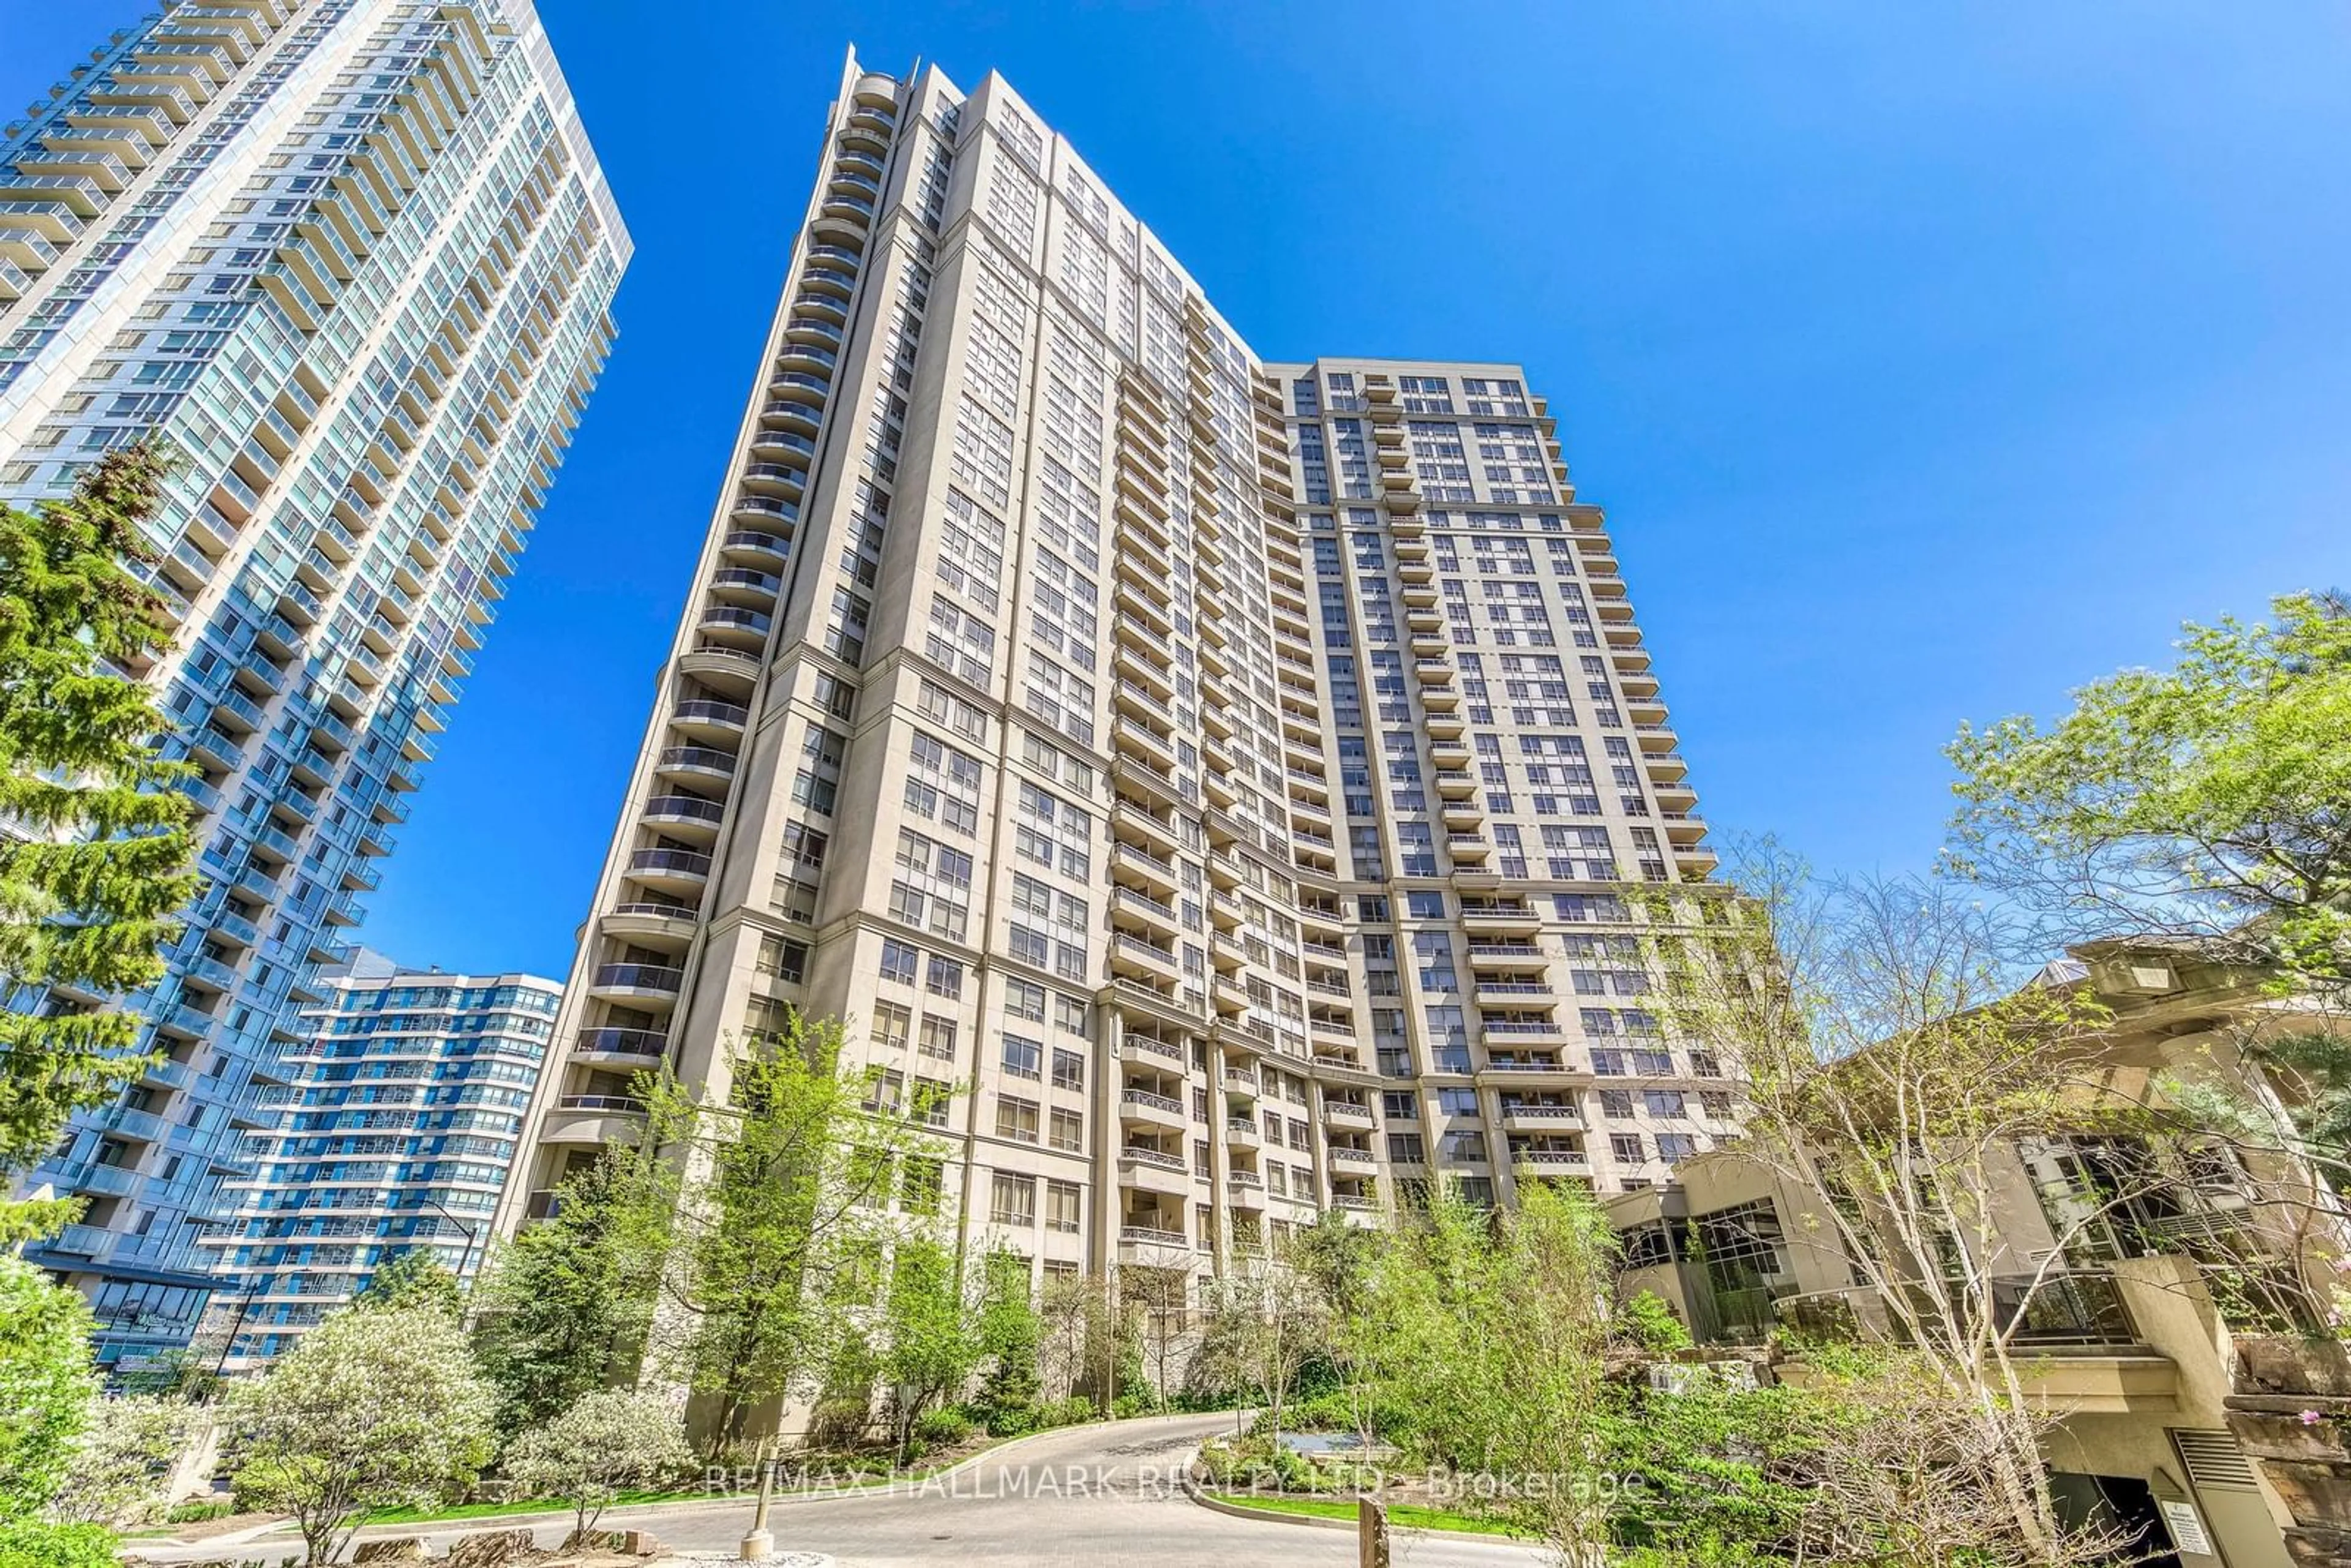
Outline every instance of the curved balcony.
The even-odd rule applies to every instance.
[[[886,160],[891,145],[890,134],[868,125],[851,123],[835,139],[835,152],[857,153],[872,159]]]
[[[838,355],[831,350],[812,343],[788,339],[779,350],[778,363],[789,370],[798,371],[815,370],[828,378],[838,367]]]
[[[799,510],[795,504],[771,497],[746,493],[737,496],[730,508],[730,516],[738,523],[757,525],[762,524],[789,532],[796,528]]]
[[[656,774],[676,777],[731,780],[737,768],[737,758],[732,753],[705,747],[687,745],[666,747],[656,758]]]
[[[698,892],[707,882],[711,867],[711,856],[701,852],[653,846],[632,851],[625,868],[630,879],[644,885],[673,894]]]
[[[821,399],[813,404],[803,401],[774,399],[763,405],[759,416],[763,424],[771,427],[779,427],[813,435],[819,427],[821,413]]]
[[[820,219],[869,226],[873,220],[877,204],[873,200],[848,190],[837,183],[828,186],[821,199],[820,208]]]
[[[863,258],[862,250],[854,247],[831,246],[820,244],[809,246],[804,254],[805,260],[811,266],[828,266],[837,269],[845,268],[853,276],[862,266]]]
[[[549,1113],[540,1129],[540,1138],[549,1145],[592,1146],[632,1141],[641,1129],[644,1113],[643,1103],[632,1096],[579,1094],[561,1096]]]
[[[731,560],[747,561],[754,565],[769,565],[780,567],[788,558],[791,541],[787,536],[754,529],[739,529],[728,533],[721,539],[721,555]]]
[[[771,617],[765,613],[724,604],[712,604],[704,609],[698,623],[703,632],[713,639],[737,645],[756,648],[764,646],[771,625]]]
[[[802,494],[808,476],[805,466],[798,464],[769,462],[752,462],[741,473],[741,481],[746,488],[758,494],[775,496],[796,501]]]
[[[862,140],[857,145],[836,144],[835,163],[837,167],[878,184],[883,177],[886,162],[886,152],[877,150]]]
[[[602,915],[598,925],[603,936],[628,939],[640,945],[681,952],[690,944],[698,925],[695,911],[690,907],[664,903],[628,902],[618,904]]]
[[[894,125],[894,113],[897,99],[897,84],[894,78],[883,72],[867,72],[861,75],[854,89],[854,96],[859,105],[875,107],[885,120]]]
[[[831,383],[827,377],[799,372],[785,372],[773,375],[769,383],[769,391],[783,400],[820,406],[830,394]]]
[[[724,804],[700,797],[676,794],[661,794],[648,799],[640,820],[649,825],[660,826],[705,841],[714,838],[724,819]]]
[[[1117,1168],[1122,1186],[1134,1190],[1180,1197],[1190,1195],[1194,1178],[1180,1156],[1145,1146],[1130,1145],[1122,1148]]]
[[[885,138],[894,132],[895,116],[893,110],[883,108],[861,99],[855,105],[846,123],[850,129],[865,131]]]
[[[828,190],[877,204],[883,197],[878,171],[872,175],[866,174],[856,166],[856,162],[871,162],[870,159],[840,158],[836,160],[833,172],[828,182]]]
[[[730,743],[739,738],[747,725],[747,709],[741,705],[707,698],[690,698],[678,703],[671,712],[669,721],[672,727],[695,740]]]
[[[801,278],[802,300],[822,295],[845,302],[852,296],[862,262],[862,255],[848,247],[819,245],[810,247]]]
[[[862,249],[869,237],[863,220],[820,211],[819,215],[810,225],[810,234],[832,246]]]
[[[844,313],[839,305],[820,296],[803,297],[825,307],[836,314],[830,317],[820,312],[809,312],[807,306],[796,306],[795,312],[787,321],[785,330],[789,340],[836,352],[842,342],[843,328],[837,317]]]
[[[589,1065],[646,1068],[656,1065],[666,1052],[667,1038],[662,1031],[620,1028],[592,1028],[581,1030],[574,1038],[571,1053],[574,1059]]]
[[[723,602],[738,603],[752,609],[772,609],[780,590],[780,578],[777,574],[739,567],[727,567],[715,571],[709,580],[709,588],[715,598]]]
[[[791,462],[797,460],[799,466],[806,467],[813,462],[818,445],[812,438],[794,433],[778,430],[762,429],[754,433],[750,448],[756,456],[770,460]]]
[[[1122,1121],[1167,1130],[1189,1132],[1189,1118],[1181,1102],[1173,1096],[1140,1089],[1126,1089],[1122,1092],[1119,1113]]]
[[[747,698],[755,688],[761,664],[757,656],[737,649],[718,647],[694,647],[679,656],[677,665],[679,672],[695,677],[704,685],[739,698]]]
[[[682,971],[676,967],[628,962],[601,964],[590,977],[590,994],[601,999],[639,1002],[651,1001],[670,1002],[677,998],[682,982]]]

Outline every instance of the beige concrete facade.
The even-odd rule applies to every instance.
[[[1708,859],[1596,510],[1574,503],[1541,402],[1515,390],[1506,416],[1539,505],[1470,482],[1482,520],[1459,522],[1462,556],[1481,565],[1488,530],[1532,544],[1574,688],[1536,728],[1623,739],[1626,767],[1589,818],[1615,839],[1561,875],[1500,866],[1455,782],[1510,713],[1466,720],[1432,668],[1441,654],[1497,645],[1465,616],[1456,640],[1420,628],[1451,530],[1408,469],[1312,506],[1295,389],[1353,373],[1401,434],[1400,378],[1463,378],[1462,440],[1475,442],[1468,385],[1524,379],[1512,366],[1263,365],[1160,245],[998,77],[966,96],[934,70],[901,82],[851,60],[826,130],[824,157],[723,493],[593,903],[501,1228],[521,1224],[564,1172],[637,1125],[632,1075],[666,1060],[687,1081],[722,1085],[728,1042],[794,1009],[842,1018],[893,1095],[956,1083],[941,1122],[965,1239],[1018,1249],[1044,1273],[1158,1269],[1189,1282],[1332,1209],[1369,1219],[1437,1164],[1510,1196],[1506,1149],[1562,1175],[1619,1183],[1663,1175],[1656,1142],[1618,1162],[1585,1153],[1594,1099],[1570,992],[1580,967],[1637,998],[1601,945],[1614,876],[1698,874]],[[1369,538],[1393,553],[1424,665],[1372,731],[1340,704],[1325,672],[1354,633],[1350,586],[1319,570],[1325,545]],[[1353,802],[1341,753],[1383,734],[1412,747],[1427,794]],[[1353,829],[1439,844],[1428,867],[1354,843]],[[1380,643],[1415,668],[1400,618]],[[1635,801],[1657,832],[1637,844],[1626,823]]]
[[[2064,1415],[2046,1458],[2053,1474],[2079,1495],[2116,1480],[2157,1501],[2189,1504],[2215,1551],[2179,1550],[2181,1568],[2283,1568],[2291,1561],[2280,1533],[2293,1519],[2229,1429],[2239,1337],[2297,1333],[2321,1318],[2334,1261],[2351,1254],[2351,1235],[2314,1172],[2256,1152],[2216,1159],[2190,1183],[2130,1197],[2108,1212],[2093,1197],[2097,1140],[2052,1139],[2006,1151],[1995,1166],[1998,1243],[1977,1262],[1997,1287],[2050,1270],[2012,1343],[2033,1392]],[[1609,1217],[1628,1241],[1625,1291],[1650,1290],[1668,1301],[1703,1343],[1760,1344],[1776,1327],[1850,1320],[1884,1333],[1890,1316],[1844,1251],[1824,1195],[1797,1186],[1732,1148],[1683,1166],[1667,1186],[1612,1199]],[[2262,1031],[2324,1025],[2323,1016],[2265,994],[2255,977],[2178,952],[2104,944],[2080,949],[2052,978],[2089,988],[2113,1014],[2099,1046],[2112,1088],[2136,1103],[2160,1103],[2159,1075],[2245,1084],[2265,1099],[2280,1089],[2245,1062],[2241,1047]],[[1782,1375],[1802,1376],[1800,1361],[1782,1364]]]

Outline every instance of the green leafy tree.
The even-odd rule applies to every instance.
[[[429,1507],[464,1491],[494,1452],[494,1391],[479,1377],[455,1318],[428,1306],[340,1311],[326,1317],[262,1378],[235,1389],[229,1406],[235,1434],[234,1487],[241,1501],[292,1514],[314,1568],[333,1562],[370,1511],[398,1506]]]
[[[494,1251],[474,1292],[475,1349],[485,1375],[497,1391],[499,1429],[511,1434],[545,1423],[592,1391],[631,1375],[641,1355],[652,1322],[657,1276],[665,1257],[660,1247],[644,1247],[631,1213],[637,1153],[618,1150],[560,1183],[549,1218],[530,1223]]]
[[[893,1229],[887,1209],[910,1156],[935,1156],[939,1145],[911,1115],[872,1100],[876,1073],[845,1064],[841,1025],[793,1017],[783,1030],[743,1042],[733,1051],[724,1102],[706,1101],[669,1077],[645,1079],[648,1156],[631,1167],[626,1245],[668,1260],[658,1275],[664,1301],[685,1321],[678,1344],[663,1348],[687,1386],[709,1403],[708,1443],[713,1452],[744,1440],[755,1411],[805,1384],[828,1364],[830,1347],[847,1329],[851,1309],[871,1301],[881,1282],[874,1274]]]
[[[0,1521],[0,1563],[14,1568],[119,1568],[115,1535],[104,1527],[93,1524],[57,1524],[37,1521]]]
[[[2341,1193],[2351,1187],[2351,609],[2339,595],[2294,594],[2275,601],[2271,622],[2187,627],[2175,668],[2121,672],[2075,692],[2072,709],[2045,728],[2025,716],[1962,730],[1949,752],[1960,773],[1949,856],[1956,869],[2033,913],[2036,942],[2116,936],[2172,938],[2267,977],[2273,993],[2294,995],[2314,1027],[2245,1026],[2233,1031],[2235,1048],[2287,1090],[2283,1127],[2268,1103],[2205,1084],[2172,1084],[2180,1101],[2245,1146],[2277,1148],[2321,1166]]]
[[[894,1245],[880,1327],[878,1353],[881,1374],[891,1385],[893,1436],[903,1463],[912,1459],[912,1440],[917,1418],[935,1401],[964,1387],[982,1357],[981,1320],[953,1254],[943,1244],[926,1236],[901,1237]]]
[[[14,1257],[0,1253],[0,1521],[34,1520],[46,1509],[70,1470],[79,1444],[89,1426],[98,1389],[89,1343],[92,1322],[87,1305],[77,1292],[49,1283],[37,1268]]]
[[[441,1262],[426,1249],[413,1247],[376,1269],[368,1284],[353,1300],[353,1305],[363,1310],[417,1307],[458,1315],[464,1309],[464,1292],[456,1274]]]
[[[70,1464],[48,1511],[63,1521],[126,1527],[154,1522],[164,1511],[172,1469],[197,1425],[197,1408],[180,1398],[148,1395],[120,1395],[100,1398],[92,1405],[90,1423],[75,1449]]]
[[[1415,1411],[1415,1421],[1396,1437],[1413,1458],[1462,1473],[1508,1479],[1483,1504],[1503,1521],[1546,1542],[1564,1562],[1590,1562],[1604,1539],[1607,1511],[1600,1437],[1610,1324],[1607,1307],[1616,1254],[1614,1234],[1588,1194],[1528,1182],[1516,1213],[1495,1214],[1447,1190],[1432,1195],[1426,1213],[1409,1217],[1378,1259],[1352,1332],[1362,1353],[1386,1371],[1396,1402]]]
[[[674,1400],[648,1391],[601,1389],[589,1394],[545,1425],[526,1432],[507,1449],[501,1469],[530,1496],[562,1499],[573,1508],[577,1532],[591,1531],[603,1511],[627,1488],[647,1488],[690,1467],[695,1456],[684,1437],[683,1411]]]
[[[1250,1391],[1265,1408],[1268,1424],[1278,1432],[1307,1365],[1332,1354],[1337,1322],[1315,1276],[1296,1260],[1294,1244],[1283,1243],[1266,1254],[1236,1258],[1234,1268],[1207,1288],[1209,1326],[1204,1331],[1201,1354],[1209,1359],[1209,1380]]]
[[[2050,920],[2038,938],[2174,934],[2238,951],[2250,962],[2337,986],[2351,981],[2351,613],[2339,597],[2296,594],[2276,600],[2270,622],[2187,626],[2175,668],[2122,671],[2076,691],[2072,709],[2045,727],[2027,716],[1962,728],[1949,752],[1959,773],[1949,855],[1956,867]]]
[[[1908,1345],[1917,1387],[1934,1387],[1954,1454],[1945,1480],[1967,1503],[1992,1560],[2055,1565],[2095,1561],[2103,1546],[2059,1524],[2040,1449],[2051,1422],[2027,1390],[2032,1349],[2019,1341],[2037,1310],[2064,1290],[2064,1259],[2102,1219],[2184,1176],[2188,1155],[2183,1132],[2159,1106],[2114,1080],[2099,1041],[2110,1017],[2087,990],[2066,985],[2018,985],[2012,937],[1999,919],[1949,883],[1907,879],[1820,881],[1776,843],[1734,844],[1717,885],[1660,887],[1645,899],[1652,963],[1665,984],[1650,998],[1667,1035],[1713,1053],[1742,1087],[1742,1134],[1735,1155],[1777,1180],[1801,1211],[1785,1217],[1792,1240],[1815,1249],[1855,1283],[1816,1309],[1850,1319],[1860,1333]],[[2026,1256],[2013,1244],[2003,1205],[2020,1146],[2077,1137],[2120,1141],[2147,1158],[2053,1217],[2053,1248]]]
[[[128,570],[154,559],[141,527],[158,507],[165,462],[152,446],[112,452],[87,470],[72,497],[26,511],[0,505],[0,813],[19,830],[0,837],[0,972],[19,984],[119,996],[152,984],[164,973],[160,953],[180,932],[175,916],[196,894],[199,881],[187,870],[193,801],[171,785],[188,772],[153,749],[164,724],[146,686],[119,673],[168,640],[160,598]],[[141,1019],[120,1008],[58,1005],[30,1010],[0,1010],[0,1177],[35,1164],[56,1146],[72,1112],[105,1103],[151,1060],[135,1051]],[[44,1234],[71,1218],[70,1203],[0,1202],[0,1241]]]

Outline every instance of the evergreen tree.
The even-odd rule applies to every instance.
[[[1007,1248],[989,1251],[983,1260],[978,1338],[981,1354],[991,1362],[976,1401],[978,1414],[992,1434],[1003,1436],[1031,1426],[1040,1393],[1040,1355],[1042,1325],[1032,1300],[1028,1260]]]
[[[589,1394],[631,1374],[652,1321],[655,1277],[664,1260],[661,1250],[638,1249],[627,1235],[620,1206],[639,1157],[634,1151],[616,1151],[560,1184],[549,1217],[527,1226],[492,1255],[475,1293],[476,1350],[484,1374],[497,1391],[499,1428],[509,1434],[547,1423]]]
[[[141,528],[159,504],[165,461],[152,445],[114,451],[90,467],[71,497],[26,510],[0,506],[0,972],[19,985],[120,996],[152,983],[163,973],[160,952],[179,932],[175,915],[194,896],[199,882],[187,869],[193,801],[168,785],[185,771],[158,756],[153,742],[165,725],[148,688],[119,671],[168,641],[160,597],[128,570],[154,559]],[[141,1020],[118,1007],[68,1007],[53,992],[48,1005],[31,1011],[0,1010],[0,1177],[35,1165],[56,1145],[72,1112],[106,1103],[150,1061],[134,1050]],[[0,1202],[0,1239],[24,1239],[65,1221],[68,1206]]]

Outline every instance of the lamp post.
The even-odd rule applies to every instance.
[[[461,1285],[465,1284],[467,1277],[466,1272],[475,1249],[475,1230],[439,1203],[429,1197],[419,1197],[420,1206],[432,1209],[457,1228],[465,1239],[456,1274]]]

